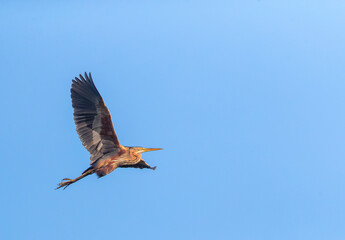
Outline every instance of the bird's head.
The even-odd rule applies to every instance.
[[[140,153],[152,151],[162,150],[162,148],[152,148],[136,147],[131,147],[130,149],[134,152],[138,154],[138,153],[142,154]]]

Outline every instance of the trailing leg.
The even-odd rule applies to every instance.
[[[59,186],[55,189],[58,189],[62,187],[66,188],[71,184],[76,182],[85,177],[94,173],[95,172],[94,169],[88,169],[82,173],[82,175],[74,179],[64,178],[60,184],[59,182]]]

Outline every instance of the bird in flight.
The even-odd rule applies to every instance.
[[[161,150],[161,148],[128,147],[121,145],[116,135],[112,122],[110,113],[105,104],[100,94],[94,84],[90,73],[85,73],[84,78],[80,73],[79,78],[75,77],[72,81],[71,93],[72,103],[74,110],[74,118],[76,130],[83,145],[90,153],[91,166],[87,169],[78,177],[74,179],[64,178],[57,188],[67,187],[71,184],[91,174],[96,173],[98,177],[102,177],[110,173],[117,168],[146,168],[155,170],[156,167],[151,167],[141,158],[143,152]]]

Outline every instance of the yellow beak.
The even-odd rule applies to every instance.
[[[142,152],[146,152],[153,151],[162,150],[162,148],[144,148],[143,147]]]

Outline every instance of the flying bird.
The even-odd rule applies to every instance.
[[[102,177],[112,172],[117,168],[146,168],[154,170],[157,168],[148,165],[142,158],[142,152],[161,150],[161,148],[128,147],[121,145],[116,135],[112,122],[110,113],[105,104],[92,79],[91,73],[88,74],[85,72],[84,78],[80,73],[79,78],[75,77],[72,81],[71,93],[72,103],[74,110],[74,121],[76,126],[76,130],[83,145],[90,153],[91,166],[84,171],[80,176],[74,179],[64,178],[57,188],[65,187],[64,189],[70,185],[91,174],[96,173],[98,177]]]

